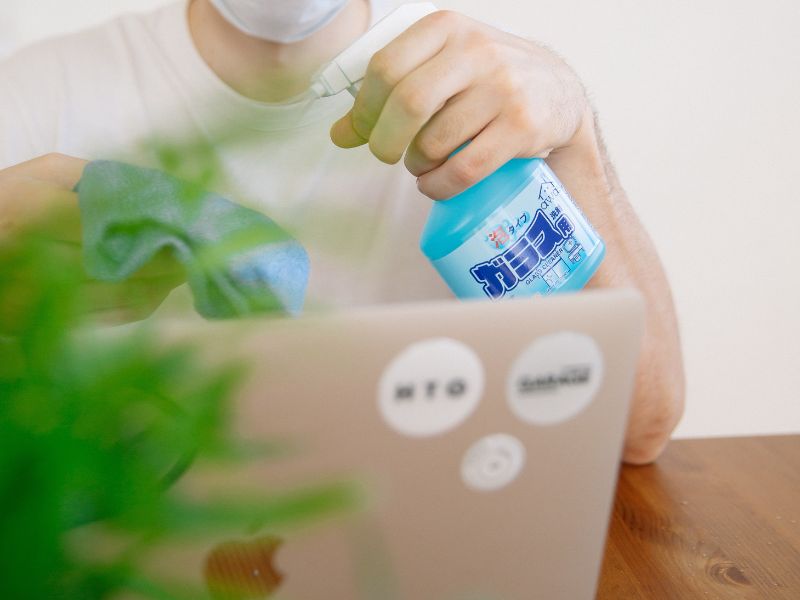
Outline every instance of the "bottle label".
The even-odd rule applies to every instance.
[[[482,228],[451,253],[431,262],[456,295],[461,298],[489,298],[494,299],[550,294],[570,283],[570,289],[582,288],[594,272],[594,268],[586,268],[589,257],[602,250],[601,240],[561,183],[547,165],[543,161],[533,174],[530,182],[519,194],[489,217]]]

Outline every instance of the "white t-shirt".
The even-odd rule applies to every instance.
[[[95,29],[35,44],[0,63],[0,169],[53,151],[88,159],[117,159],[157,168],[153,147],[179,148],[173,155],[191,166],[198,160],[198,148],[211,148],[222,177],[211,186],[230,198],[258,208],[296,236],[309,252],[312,266],[308,297],[311,305],[348,306],[452,296],[418,249],[418,242],[431,202],[417,191],[414,177],[400,165],[388,166],[375,159],[366,147],[350,150],[337,149],[329,139],[329,126],[353,105],[348,93],[308,103],[266,104],[244,98],[221,81],[199,56],[188,29],[186,0],[182,0],[148,14],[124,16]],[[387,11],[392,0],[373,0],[373,22]]]

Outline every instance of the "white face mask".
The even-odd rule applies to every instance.
[[[281,43],[297,42],[310,36],[330,23],[348,2],[348,0],[210,0],[226,20],[246,34],[266,40]]]

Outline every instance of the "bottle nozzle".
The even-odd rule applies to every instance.
[[[438,10],[431,2],[419,2],[402,5],[379,22],[322,69],[314,78],[311,89],[317,97],[331,96],[347,90],[355,97],[365,76],[370,59],[373,55],[422,18]]]
[[[318,99],[326,96],[327,95],[325,86],[320,80],[316,79],[312,83],[309,91],[312,96]]]

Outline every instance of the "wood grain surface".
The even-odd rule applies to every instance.
[[[598,599],[693,599],[783,599],[800,600],[800,436],[682,440],[673,442],[656,464],[644,467],[623,466],[618,487],[598,593]]]

